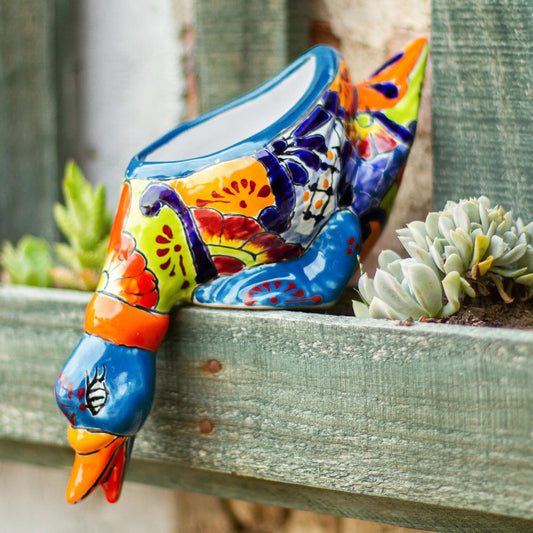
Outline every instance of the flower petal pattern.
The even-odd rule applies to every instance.
[[[181,178],[172,183],[172,185],[186,204],[200,208],[207,207],[213,207],[223,213],[231,213],[240,214],[250,217],[255,217],[266,207],[273,205],[275,201],[265,169],[261,164],[252,158],[246,157],[213,166],[194,174],[194,179]]]
[[[382,153],[392,151],[398,147],[399,141],[386,129],[369,113],[360,113],[357,118],[357,129],[358,135],[356,143],[356,148],[359,156],[364,159],[371,159]]]
[[[154,310],[158,300],[157,280],[154,274],[146,268],[146,259],[139,251],[135,250],[135,241],[132,236],[124,231],[121,235],[120,245],[112,251],[108,258],[107,266],[104,270],[104,282],[100,288],[101,292],[112,294],[132,305]]]
[[[301,255],[301,247],[294,244],[286,243],[280,236],[267,231],[257,220],[238,215],[228,215],[224,216],[213,208],[193,209],[193,216],[203,240],[207,246],[219,274],[233,274],[251,265],[287,260]]]

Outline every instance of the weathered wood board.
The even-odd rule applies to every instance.
[[[533,2],[526,0],[433,0],[432,47],[433,84],[432,89],[434,167],[434,208],[441,209],[446,201],[475,195],[484,194],[528,220],[533,218],[533,69]]]
[[[390,322],[296,312],[220,310],[183,307],[173,313],[169,335],[158,355],[157,393],[152,413],[138,437],[128,478],[182,489],[439,531],[531,531],[533,522],[533,333],[423,323],[408,327]],[[0,289],[0,457],[67,467],[71,454],[66,449],[66,422],[54,405],[52,389],[56,374],[78,340],[88,295],[75,292],[6,287]]]
[[[0,241],[6,239],[17,241],[25,232],[43,236],[50,240],[57,236],[51,207],[59,199],[61,175],[66,158],[71,157],[75,119],[74,73],[75,69],[73,27],[73,2],[62,0],[47,3],[40,0],[9,1],[0,0],[0,178],[2,186],[0,197]]]
[[[198,83],[200,112],[205,112],[247,92],[272,77],[307,49],[309,41],[309,2],[305,0],[198,0],[193,3],[194,13],[195,43],[195,61]]]

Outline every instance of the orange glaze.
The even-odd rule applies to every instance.
[[[407,91],[409,83],[409,76],[420,57],[423,47],[427,44],[427,39],[423,38],[419,38],[414,41],[405,49],[401,60],[395,62],[379,71],[371,78],[363,82],[356,85],[359,97],[358,108],[361,111],[392,108],[400,101]],[[373,84],[393,81],[399,91],[395,98],[388,98],[372,88]]]
[[[107,295],[95,292],[87,308],[85,318],[85,329],[86,333],[97,335],[103,339],[118,345],[122,345],[139,348],[155,352],[161,343],[168,328],[169,318],[167,314],[158,314],[133,306]]]
[[[92,453],[105,447],[111,443],[116,437],[113,435],[108,433],[88,431],[84,429],[76,429],[69,425],[68,434],[68,441],[72,448],[78,453],[83,455]]]
[[[74,463],[66,491],[66,499],[68,503],[75,503],[89,495],[98,485],[102,485],[108,501],[113,502],[117,500],[120,492],[120,484],[117,488],[116,478],[122,479],[125,464],[124,449],[126,438],[111,435],[111,441],[106,445],[89,453],[83,454],[76,451]],[[115,475],[109,476],[116,469]],[[77,436],[73,439],[78,440]]]
[[[178,179],[169,184],[178,192],[186,205],[193,207],[212,207],[223,213],[239,214],[250,217],[255,217],[266,207],[275,204],[275,199],[270,187],[270,184],[265,167],[258,161],[250,157],[246,157],[215,165],[194,174],[194,180]]]
[[[375,243],[380,235],[382,228],[378,221],[370,221],[370,226],[371,232],[369,236],[365,241],[362,248],[360,258],[362,262],[365,259]]]

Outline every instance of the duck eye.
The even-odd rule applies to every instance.
[[[103,365],[101,375],[99,375],[98,367],[95,368],[94,375],[92,379],[87,372],[86,383],[86,403],[87,407],[93,416],[97,415],[106,404],[109,394],[109,390],[106,385],[105,381],[106,369],[105,365]]]

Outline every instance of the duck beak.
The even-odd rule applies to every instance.
[[[131,437],[122,437],[102,432],[93,432],[82,429],[75,429],[70,426],[68,432],[68,439],[70,444],[76,452],[75,459],[66,491],[66,498],[68,503],[76,503],[90,494],[100,484],[108,502],[113,503],[117,501],[119,497],[125,470],[131,447]]]

